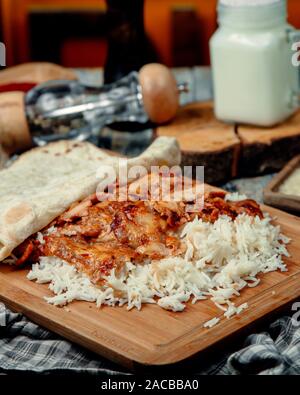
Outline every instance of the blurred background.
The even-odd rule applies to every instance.
[[[121,57],[125,55],[131,57],[128,53],[128,48],[132,48],[132,57],[139,53],[140,60],[132,59],[133,63],[145,63],[149,61],[158,61],[172,67],[203,65],[209,65],[209,57],[208,42],[217,25],[216,18],[216,0],[70,0],[0,0],[0,40],[6,44],[7,66],[30,61],[48,61],[58,63],[68,67],[103,67],[108,57],[108,51],[112,51]],[[289,20],[295,27],[300,28],[300,0],[288,0]],[[122,55],[122,48],[127,53]]]

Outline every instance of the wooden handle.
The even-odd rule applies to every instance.
[[[28,149],[32,146],[32,142],[25,113],[24,102],[24,93],[20,92],[8,92],[0,94],[0,143],[6,152],[10,154]],[[15,83],[32,83],[39,84],[50,80],[63,79],[73,80],[77,78],[74,72],[55,64],[44,62],[38,62],[36,63],[28,63],[8,68],[0,72],[0,85]]]
[[[22,82],[33,83],[39,84],[50,80],[65,79],[71,80],[76,79],[76,74],[72,71],[65,68],[52,63],[42,62],[38,62],[34,63],[27,63],[8,68],[0,72],[0,85],[14,83]]]
[[[24,107],[24,93],[20,92],[8,92],[0,95],[0,111],[1,115],[0,120],[0,143],[6,151],[10,154],[24,150],[32,146],[32,142],[26,118]]]
[[[175,116],[179,106],[179,95],[176,81],[170,70],[164,65],[154,63],[143,66],[139,73],[139,79],[142,91],[144,107],[151,121],[160,124],[167,122]]]

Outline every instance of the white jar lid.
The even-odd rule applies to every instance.
[[[253,6],[268,5],[277,3],[281,1],[282,0],[219,0],[221,5],[233,6],[237,7],[244,6]]]

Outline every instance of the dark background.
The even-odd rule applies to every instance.
[[[107,57],[108,40],[112,25],[107,15],[107,4],[105,0],[0,0],[0,39],[6,44],[7,66],[30,61],[52,61],[68,67],[103,67]],[[168,66],[174,67],[200,65],[210,65],[208,43],[209,39],[217,27],[216,16],[216,8],[217,0],[144,0],[144,24],[147,46],[141,46],[142,50],[151,52],[150,58],[155,58]],[[294,26],[300,28],[300,0],[288,0],[289,20]],[[134,3],[143,2],[143,0],[120,0],[129,13],[133,13],[135,8]]]

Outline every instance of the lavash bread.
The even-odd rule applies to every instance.
[[[95,192],[100,179],[96,177],[102,165],[112,165],[117,172],[120,158],[111,156],[104,151],[86,142],[61,141],[49,144],[44,147],[34,148],[23,155],[7,169],[0,171],[0,261],[4,260],[20,244],[30,236],[45,227],[54,219],[61,214],[73,203],[82,199]],[[139,157],[128,160],[128,168],[137,165],[145,165],[149,170],[152,165],[167,165],[172,166],[180,164],[181,159],[179,146],[174,138],[163,137],[158,139]]]

